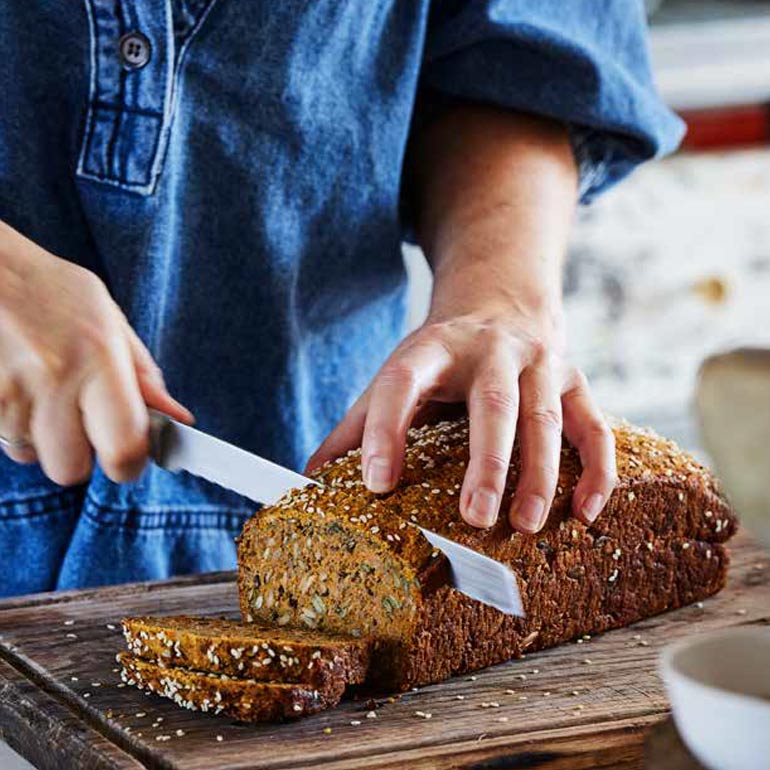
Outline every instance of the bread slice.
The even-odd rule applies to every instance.
[[[305,628],[372,639],[377,666],[370,666],[370,684],[401,690],[493,664],[578,637],[618,627],[713,594],[725,584],[728,556],[723,544],[736,530],[736,518],[709,471],[673,444],[648,431],[621,422],[614,426],[620,480],[603,514],[589,527],[571,517],[571,497],[581,470],[578,452],[565,442],[562,452],[557,492],[545,529],[534,536],[512,532],[504,514],[488,531],[466,526],[458,512],[458,498],[468,458],[468,422],[464,419],[410,431],[402,479],[394,492],[380,497],[367,491],[361,481],[359,450],[323,467],[315,476],[323,485],[295,490],[248,521],[239,540],[239,595],[243,619],[266,625],[285,623],[285,629]],[[518,576],[527,617],[508,617],[453,590],[444,556],[433,550],[415,525],[419,524],[510,565]],[[502,510],[507,508],[521,468],[518,447],[512,458]]]
[[[121,677],[124,682],[173,700],[178,705],[188,709],[227,715],[239,721],[250,722],[280,721],[314,714],[338,703],[344,690],[344,682],[335,680],[325,692],[303,683],[270,683],[253,679],[231,678],[226,675],[211,674],[178,667],[169,667],[137,657],[127,652],[120,652],[116,658],[122,666]]]
[[[183,667],[199,671],[263,681],[299,682],[318,689],[326,689],[336,682],[356,684],[364,681],[369,661],[369,648],[365,640],[307,630],[284,631],[281,627],[261,627],[254,624],[244,625],[236,621],[220,618],[170,616],[166,617],[136,617],[123,619],[123,631],[129,649],[135,656],[169,666]]]

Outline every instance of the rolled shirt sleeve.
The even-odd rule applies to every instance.
[[[554,118],[567,124],[580,175],[580,200],[587,202],[631,172],[640,162],[675,151],[684,133],[683,123],[661,101],[653,82],[646,40],[646,25],[642,0],[433,0],[421,78],[421,88],[441,98],[473,100]]]

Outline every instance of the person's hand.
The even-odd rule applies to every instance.
[[[94,452],[106,474],[117,482],[137,477],[148,455],[148,405],[188,423],[192,414],[168,394],[160,370],[98,277],[87,270],[51,255],[0,221],[0,435],[2,448],[10,458],[21,463],[39,460],[47,477],[64,486],[87,480],[91,472]]]
[[[434,287],[429,320],[400,344],[359,399],[310,460],[309,469],[361,445],[363,479],[370,490],[380,493],[393,489],[401,473],[407,428],[430,402],[466,401],[470,424],[470,457],[459,501],[461,516],[475,527],[490,527],[497,519],[516,435],[520,438],[522,467],[509,514],[511,525],[522,532],[536,532],[544,525],[556,488],[563,433],[578,448],[584,470],[573,494],[573,513],[588,524],[598,516],[614,487],[616,473],[613,435],[591,397],[584,375],[564,362],[565,341],[561,294],[561,267],[576,200],[576,168],[565,128],[552,121],[486,107],[460,104],[429,126],[415,144],[413,170],[419,240],[434,269]]]
[[[515,436],[520,435],[522,470],[510,511],[510,525],[523,532],[536,532],[543,526],[555,492],[561,449],[562,430],[580,452],[584,469],[573,497],[573,513],[588,524],[597,517],[616,483],[613,435],[591,397],[584,375],[564,362],[560,346],[536,332],[531,319],[513,319],[502,314],[472,313],[428,323],[409,336],[389,358],[368,388],[318,450],[308,465],[312,468],[362,443],[362,474],[368,489],[380,493],[392,490],[401,472],[407,430],[421,409],[431,402],[467,402],[470,425],[470,458],[460,497],[460,510],[464,520],[477,527],[489,527],[497,520]]]

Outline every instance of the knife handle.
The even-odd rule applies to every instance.
[[[167,466],[168,453],[172,437],[173,428],[171,419],[155,410],[149,410],[150,422],[149,435],[150,457],[156,464],[169,470],[173,470]]]

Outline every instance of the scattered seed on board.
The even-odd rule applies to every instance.
[[[496,721],[501,722],[508,722],[509,718],[505,716],[504,716],[496,718]]]
[[[745,609],[740,609],[736,610],[736,612],[737,615],[745,615],[747,614],[747,610]]]
[[[587,658],[583,660],[583,663],[587,665],[591,665],[593,661]]]
[[[185,731],[181,729],[177,729],[175,733],[178,737],[182,737],[185,733]]]
[[[220,734],[219,733],[216,737],[216,741],[218,742],[222,742],[224,740],[222,735]]]
[[[323,733],[327,735],[331,735],[332,733],[332,729],[331,727],[327,727],[323,729]]]
[[[432,712],[415,711],[415,716],[419,718],[427,719],[431,719],[432,717]]]
[[[143,712],[139,711],[141,712],[136,712],[135,716],[138,718],[142,718],[146,716],[146,712]]]
[[[377,718],[377,713],[373,710],[369,710],[371,711],[367,712],[366,717],[368,719],[373,719]]]
[[[455,699],[461,701],[465,699],[465,696],[460,694],[459,694],[455,696]]]
[[[508,689],[504,692],[508,695],[513,695],[515,694],[515,690],[511,689]]]
[[[113,624],[106,624],[106,628],[110,630],[116,630],[116,626]]]
[[[75,620],[67,620],[63,622],[65,626],[71,626],[75,624]]]
[[[353,726],[357,726],[361,725],[361,721],[359,720],[351,720],[349,724]]]

